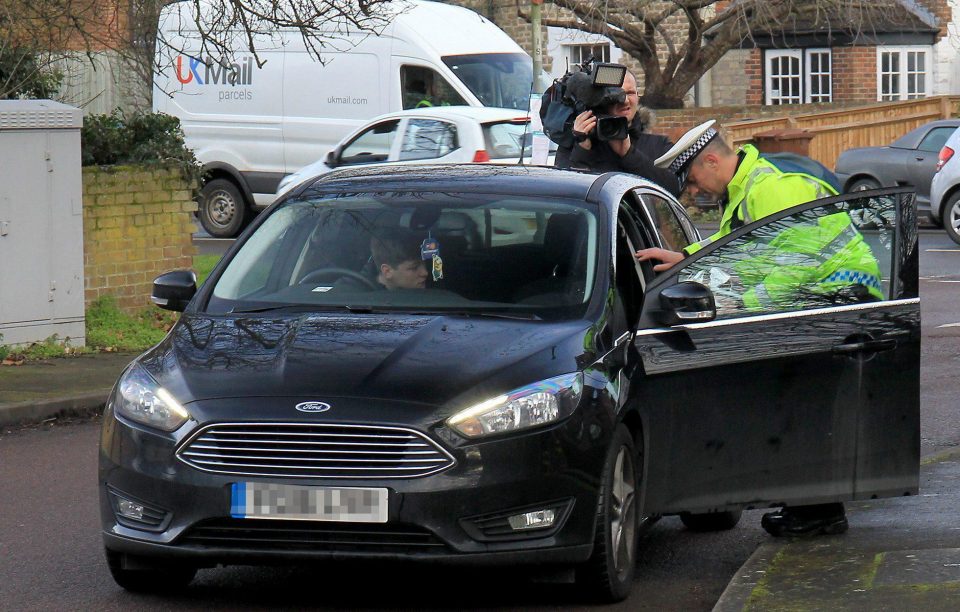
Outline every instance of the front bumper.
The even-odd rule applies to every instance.
[[[220,564],[272,564],[331,559],[388,559],[485,565],[551,563],[574,563],[587,560],[592,550],[600,474],[611,430],[598,419],[586,419],[583,405],[567,420],[552,427],[478,443],[458,440],[448,432],[445,439],[425,426],[418,427],[454,457],[455,465],[439,473],[419,478],[382,480],[278,479],[233,476],[200,471],[175,458],[174,453],[189,433],[208,419],[168,435],[116,419],[110,407],[105,411],[100,458],[100,501],[104,544],[111,551],[158,559],[180,559],[204,566]],[[244,481],[283,482],[304,486],[351,487],[382,487],[388,490],[388,522],[384,524],[342,523],[231,518],[231,484]],[[503,528],[492,534],[482,528],[494,518],[551,505],[559,510],[553,527],[503,534]],[[150,509],[151,525],[117,517],[118,498],[132,499]],[[215,422],[226,415],[214,408],[208,414]]]

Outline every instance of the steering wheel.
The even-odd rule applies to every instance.
[[[377,288],[371,280],[361,274],[349,269],[336,267],[329,267],[325,268],[319,268],[311,271],[304,276],[299,282],[299,284],[318,281],[326,277],[331,277],[335,280],[341,277],[346,276],[358,281],[371,290],[376,290]]]

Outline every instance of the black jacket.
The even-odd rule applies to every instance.
[[[674,144],[662,135],[652,134],[644,132],[646,114],[642,108],[633,119],[629,131],[631,147],[625,156],[621,157],[614,152],[607,143],[593,138],[590,151],[576,144],[572,148],[558,147],[555,157],[555,167],[576,169],[599,173],[613,171],[622,171],[638,175],[662,186],[675,196],[679,196],[680,188],[677,176],[672,172],[654,166],[654,160],[668,151]]]

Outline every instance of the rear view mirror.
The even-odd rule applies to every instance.
[[[716,308],[714,296],[710,289],[700,283],[692,281],[685,281],[661,290],[660,297],[661,308],[660,315],[661,321],[664,325],[671,326],[679,324],[711,321],[716,318]]]
[[[154,304],[164,309],[181,312],[183,311],[196,292],[196,274],[190,270],[177,270],[160,275],[154,280],[151,298]]]
[[[336,149],[329,152],[328,153],[325,159],[325,164],[329,167],[334,168],[338,163],[337,157],[338,155],[338,150]]]

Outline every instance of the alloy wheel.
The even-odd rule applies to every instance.
[[[611,523],[610,533],[614,564],[617,573],[621,574],[629,569],[634,561],[634,551],[636,544],[636,532],[635,477],[633,461],[628,448],[621,446],[616,460],[613,485],[611,490],[612,500],[610,517]]]

